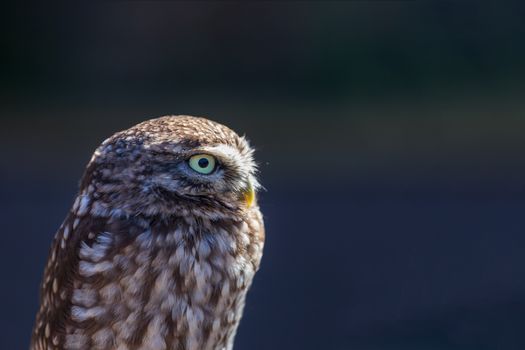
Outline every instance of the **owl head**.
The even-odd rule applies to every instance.
[[[227,127],[207,119],[187,116],[166,116],[141,123],[127,130],[117,133],[103,142],[95,152],[87,168],[81,183],[81,194],[92,197],[91,214],[100,216],[117,215],[172,215],[204,217],[211,219],[238,216],[249,209],[255,200],[255,192],[259,186],[256,177],[256,166],[253,159],[253,151],[246,140]]]

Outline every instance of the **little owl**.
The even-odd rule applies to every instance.
[[[255,191],[258,187],[253,152],[245,139],[226,127],[206,119],[186,116],[168,116],[144,122],[110,137],[94,153],[81,180],[79,193],[70,211],[55,237],[45,270],[41,290],[41,304],[37,315],[31,343],[31,350],[73,349],[230,350],[233,345],[233,341],[242,313],[246,294],[261,260],[264,238],[262,217],[255,199]]]

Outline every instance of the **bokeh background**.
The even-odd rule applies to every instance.
[[[0,349],[26,349],[38,301],[37,292],[51,239],[70,206],[85,164],[98,143],[113,133],[148,118],[168,114],[205,115],[247,135],[255,145],[265,191],[259,197],[267,222],[267,243],[262,267],[251,290],[235,349],[375,349],[525,349],[525,95],[525,7],[520,3],[424,1],[254,2],[134,2],[119,1],[63,5],[16,3],[2,10],[0,70],[0,206],[2,242],[0,246]]]

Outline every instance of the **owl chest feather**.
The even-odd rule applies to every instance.
[[[146,229],[131,239],[106,232],[101,234],[90,244],[83,242],[80,248],[77,278],[74,282],[71,297],[71,319],[65,330],[64,349],[183,349],[187,350],[208,349],[230,349],[243,308],[245,296],[259,262],[262,245],[253,240],[248,222],[225,228],[196,232],[190,228],[173,228],[166,232],[158,232],[153,228]]]

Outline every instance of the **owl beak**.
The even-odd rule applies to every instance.
[[[255,199],[255,192],[252,184],[249,182],[246,188],[242,191],[242,195],[247,207],[251,207]]]

